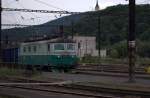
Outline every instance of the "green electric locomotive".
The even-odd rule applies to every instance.
[[[42,68],[43,67],[47,67],[51,69],[54,69],[63,70],[67,71],[76,67],[78,62],[77,52],[78,44],[74,41],[70,39],[57,38],[55,39],[47,40],[35,41],[25,42],[20,45],[19,62],[20,64],[30,66],[37,66]]]

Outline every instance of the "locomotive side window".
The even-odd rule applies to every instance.
[[[33,46],[33,51],[36,52],[36,46]]]
[[[31,52],[31,48],[32,47],[28,46],[28,52]]]
[[[48,44],[47,47],[48,51],[50,51],[50,44]]]
[[[55,44],[54,46],[54,50],[64,50],[65,49],[64,44],[60,44],[62,43],[59,44]]]
[[[75,46],[72,44],[67,44],[67,50],[74,50]]]
[[[26,51],[26,47],[23,47],[23,51],[25,54]]]

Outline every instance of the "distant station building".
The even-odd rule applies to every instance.
[[[100,10],[99,3],[98,5],[98,0],[97,0],[95,8],[95,12],[96,11]]]
[[[73,38],[78,44],[78,55],[79,57],[83,57],[87,55],[96,56],[98,56],[98,50],[96,48],[96,37],[92,36],[74,36]],[[101,57],[106,57],[106,50],[104,49],[105,50],[101,50]]]

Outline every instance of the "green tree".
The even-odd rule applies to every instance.
[[[112,46],[110,53],[111,58],[112,57],[119,58],[123,58],[127,57],[127,41],[122,41]]]

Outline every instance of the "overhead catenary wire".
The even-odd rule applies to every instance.
[[[43,27],[53,27],[51,26],[56,27],[59,25],[32,25],[20,24],[1,24],[1,26],[9,26],[22,27],[32,26]]]
[[[21,20],[24,21],[28,20],[29,21],[30,20],[34,21],[35,22],[36,19],[41,18],[36,16],[34,13],[30,13],[30,14],[35,17],[27,18],[23,14],[21,14],[21,12],[20,13],[18,13],[20,16],[17,16],[20,17],[17,19],[16,18],[14,20],[16,20],[16,23],[21,22]],[[38,2],[38,3],[48,6],[48,7],[55,8],[55,9],[58,9],[62,11],[65,11],[65,10],[40,0],[32,0]],[[20,1],[20,0],[14,0],[10,2],[13,2],[19,5],[21,8],[26,9],[22,4]],[[56,14],[61,14],[59,16],[57,16],[57,19],[58,17],[61,17],[62,13],[56,13]],[[14,19],[14,16],[13,16]],[[54,14],[52,13],[52,14]],[[19,18],[21,18],[19,19]],[[20,19],[22,19],[20,20]],[[17,22],[17,21],[19,21]],[[67,12],[67,11],[66,11]]]
[[[51,13],[64,14],[80,14],[82,12],[75,12],[61,11],[57,11],[43,10],[37,10],[27,9],[23,9],[9,8],[2,8],[2,11],[16,11],[27,12],[31,12],[44,13]]]
[[[14,18],[12,19],[14,22],[14,19],[16,24],[21,22],[19,18],[17,18],[18,16],[18,14],[22,17],[21,13],[19,12],[15,14],[13,13],[11,14],[11,18]],[[11,4],[14,3],[12,4],[16,3],[19,4],[17,3],[18,1],[19,0],[14,0],[10,2]],[[5,6],[8,5],[6,6],[10,6],[10,4],[6,4]],[[6,16],[8,13],[7,11]],[[2,13],[3,15],[5,14],[3,13]]]
[[[33,13],[28,13],[32,16],[34,16],[29,19],[33,21],[38,18],[37,17],[34,13]],[[23,9],[27,9],[18,1],[17,2]],[[20,12],[21,18],[21,19],[26,20],[23,16],[23,14],[22,16]],[[22,17],[23,17],[23,18],[22,19]],[[34,18],[33,19],[33,17],[34,17]]]
[[[51,8],[54,8],[62,11],[66,11],[64,9],[57,7],[53,5],[40,0],[33,0],[41,4],[43,4]],[[59,16],[55,15],[53,16],[56,18],[60,18],[62,16],[61,12]]]
[[[66,11],[65,10],[55,6],[45,2],[40,0],[33,0],[39,3],[43,4],[49,7],[55,8],[62,11]]]
[[[11,15],[14,20],[16,20],[16,25],[18,23],[22,23],[24,21],[28,21],[26,20],[31,21],[35,22],[35,19],[38,19],[39,17],[33,13],[29,13],[31,18],[26,18],[25,14],[23,14],[20,12],[19,12],[15,14],[15,17],[14,14]],[[13,0],[14,3],[18,5],[22,8],[25,9],[25,8],[19,0]],[[3,15],[5,14],[3,13],[2,13]],[[12,2],[12,1],[11,0],[11,2]],[[6,6],[6,5],[5,4],[5,6]],[[7,4],[7,6],[8,6],[8,5]],[[7,13],[8,13],[8,12],[7,11]],[[32,16],[34,17],[31,17]],[[39,21],[37,21],[37,22],[38,22]]]
[[[48,11],[49,10],[13,9],[13,8],[2,8],[2,11],[13,11],[14,13],[15,11],[19,11],[20,12],[21,11],[21,12],[37,12],[37,13],[56,13],[56,14],[60,14],[61,15],[61,14],[79,14],[80,12],[68,12],[68,11]],[[18,26],[18,25],[13,25],[13,26]],[[24,17],[21,17],[21,18],[24,18]],[[6,25],[3,25],[3,26],[6,26]],[[12,26],[12,25],[9,25],[9,26]],[[8,25],[7,26],[8,26]],[[20,26],[20,25],[19,26]]]
[[[110,17],[114,17],[114,16],[118,17],[123,16],[128,16],[128,14],[126,13],[122,13],[118,15],[119,14],[109,13],[101,13],[102,17],[104,15],[105,16],[106,15]],[[2,26],[20,26],[18,27],[22,26],[20,27],[25,26],[35,26],[37,25],[32,25],[18,24],[2,24]],[[43,27],[50,26],[48,25],[40,25]],[[96,17],[91,19],[97,19],[95,20],[99,19]],[[87,13],[85,14],[83,15],[90,15]],[[54,17],[59,18],[57,16]],[[47,17],[49,17],[48,15]],[[91,15],[90,16],[91,18]]]
[[[59,14],[62,15],[62,14],[79,14],[80,12],[68,12],[68,11],[48,11],[48,10],[31,10],[31,9],[25,9],[25,7],[22,6],[24,9],[2,8],[2,11],[22,11],[23,12],[55,13],[55,14]],[[107,16],[111,16],[112,13],[104,13],[104,14],[102,13],[102,15],[105,15],[106,14]],[[21,18],[22,18],[22,20],[26,18],[23,15],[20,15]],[[34,20],[35,18],[29,18],[25,20]],[[122,16],[122,14],[120,14],[115,16]],[[55,15],[56,18],[59,18],[60,17]],[[123,14],[127,16],[128,14]],[[40,0],[36,0],[36,1],[40,1]],[[51,6],[47,4],[47,6]],[[18,19],[14,19],[18,21]],[[37,18],[40,18],[40,17],[37,17]],[[59,10],[60,8],[58,8]],[[63,10],[62,8],[61,10]],[[146,1],[146,0],[143,1]],[[148,1],[148,0],[147,0]],[[56,7],[57,8],[57,7]],[[33,14],[33,13],[32,13]],[[114,16],[114,15],[113,16]]]

